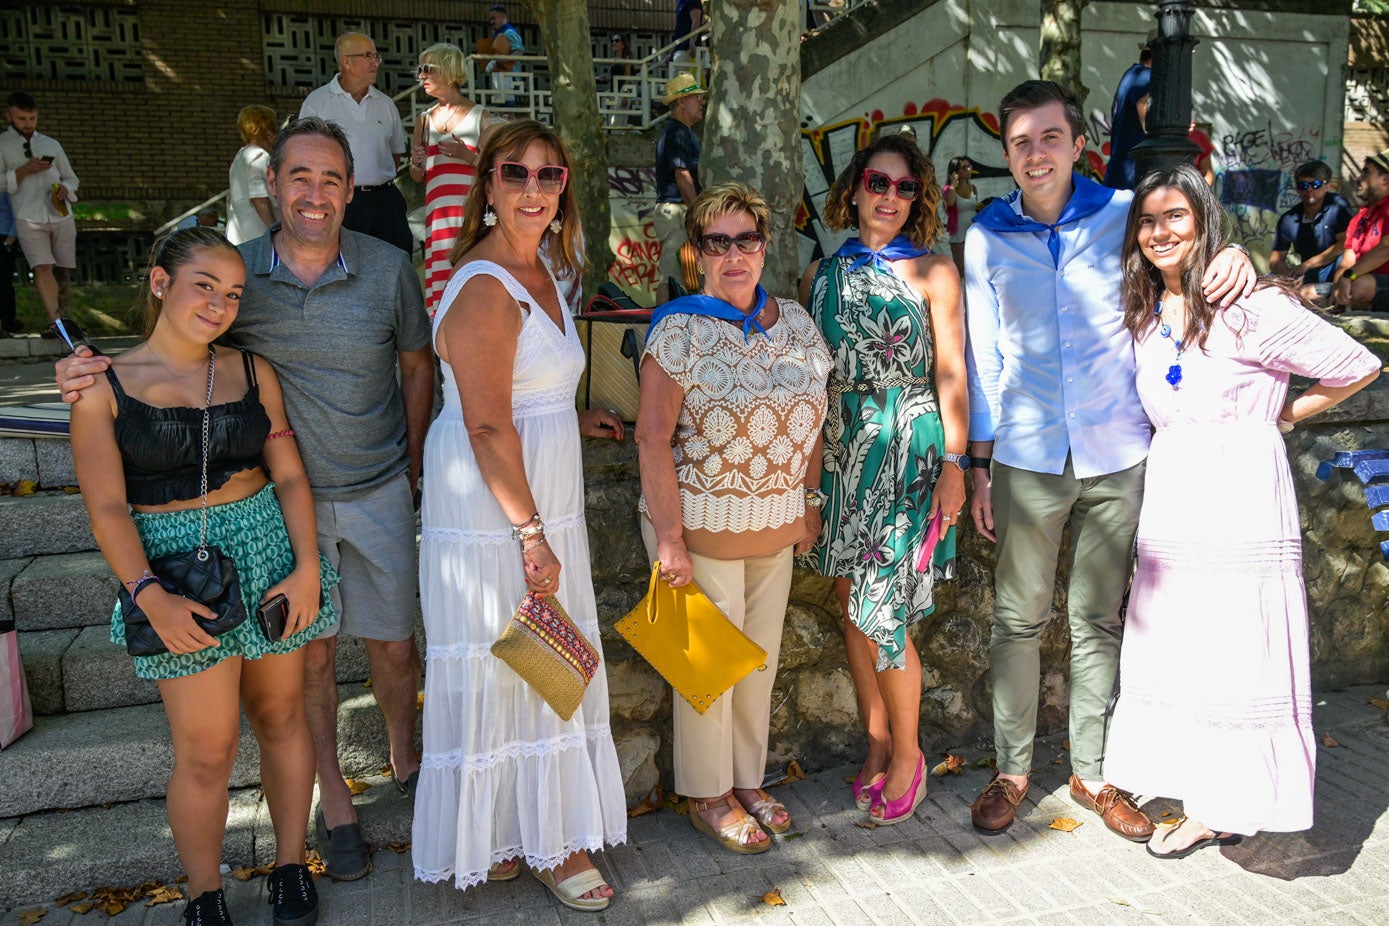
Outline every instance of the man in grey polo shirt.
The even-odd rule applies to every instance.
[[[413,496],[433,397],[433,358],[419,278],[405,253],[374,238],[340,228],[344,209],[352,194],[352,160],[347,141],[338,127],[314,118],[299,120],[277,136],[267,175],[282,222],[240,247],[248,272],[238,317],[226,339],[234,346],[257,352],[274,364],[315,498],[320,550],[343,578],[334,592],[343,628],[365,641],[373,679],[373,692],[386,719],[393,776],[404,789],[418,770],[413,741],[421,663],[413,639],[417,586]],[[308,645],[308,717],[315,744],[322,820],[328,836],[325,858],[329,874],[343,881],[363,877],[372,866],[337,758],[336,628]],[[72,401],[110,361],[100,358],[67,358],[58,365],[58,380],[65,399]]]

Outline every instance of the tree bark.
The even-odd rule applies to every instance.
[[[1081,83],[1081,13],[1090,0],[1042,0],[1039,57],[1039,74],[1042,79],[1055,81],[1071,89],[1077,96],[1083,108],[1089,90]]]
[[[590,42],[590,25],[586,3],[581,0],[526,0],[526,7],[534,14],[544,38],[551,76],[554,125],[567,146],[572,162],[571,179],[581,212],[586,246],[586,265],[583,288],[586,301],[606,279],[614,258],[609,241],[611,224],[606,136],[598,108],[598,95]]]
[[[705,7],[711,23],[712,72],[709,81],[711,93],[704,121],[700,173],[704,187],[719,182],[740,180],[766,196],[771,210],[771,233],[761,282],[770,295],[794,297],[800,271],[794,220],[803,195],[800,137],[800,35],[799,4],[775,0],[721,0]]]

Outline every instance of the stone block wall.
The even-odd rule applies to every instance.
[[[1304,568],[1311,608],[1313,685],[1320,690],[1389,680],[1389,566],[1382,561],[1361,486],[1354,478],[1316,479],[1317,464],[1343,450],[1389,447],[1389,382],[1382,381],[1288,438],[1288,450],[1299,497],[1304,538]],[[629,779],[629,795],[640,796],[642,783],[670,770],[671,691],[611,627],[644,595],[649,571],[638,534],[636,504],[639,491],[634,446],[591,440],[585,442],[585,472],[593,569],[612,700],[613,725],[625,774],[641,766],[644,775]],[[848,671],[838,609],[829,580],[798,569],[786,618],[778,677],[773,697],[770,767],[796,757],[807,768],[861,760],[863,746],[854,691]],[[992,741],[988,644],[992,617],[993,546],[967,526],[959,537],[957,579],[937,587],[935,612],[914,627],[912,636],[923,657],[922,737],[928,751]],[[1068,552],[1063,549],[1051,620],[1042,637],[1042,676],[1039,733],[1055,733],[1066,728],[1069,643],[1066,618],[1065,567]],[[1238,478],[1237,474],[1193,471],[1193,478]]]

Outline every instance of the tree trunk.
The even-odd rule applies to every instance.
[[[582,215],[587,260],[583,288],[586,300],[606,279],[614,258],[609,241],[611,226],[606,135],[598,108],[598,95],[590,42],[590,27],[586,3],[581,0],[527,0],[526,5],[536,18],[544,38],[551,76],[554,122],[569,151],[572,161],[571,180]]]
[[[1042,0],[1039,57],[1039,74],[1042,79],[1055,81],[1071,89],[1077,96],[1083,108],[1089,90],[1081,83],[1081,13],[1090,0]]]
[[[800,138],[800,5],[782,0],[721,0],[705,7],[711,22],[712,73],[709,80],[711,93],[704,122],[700,174],[704,187],[719,182],[740,180],[766,196],[771,210],[771,233],[762,283],[770,295],[794,297],[800,270],[794,219],[803,197]]]

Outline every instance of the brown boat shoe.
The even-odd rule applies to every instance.
[[[1096,813],[1103,821],[1108,829],[1127,840],[1141,843],[1149,840],[1155,829],[1153,822],[1137,805],[1131,794],[1107,783],[1096,795],[1087,790],[1079,777],[1073,774],[1069,782],[1070,795],[1075,803]]]
[[[1018,807],[1027,793],[1028,783],[1020,788],[1010,780],[1002,778],[995,772],[994,777],[971,805],[971,820],[974,827],[984,833],[995,834],[1006,830],[1014,821]]]

